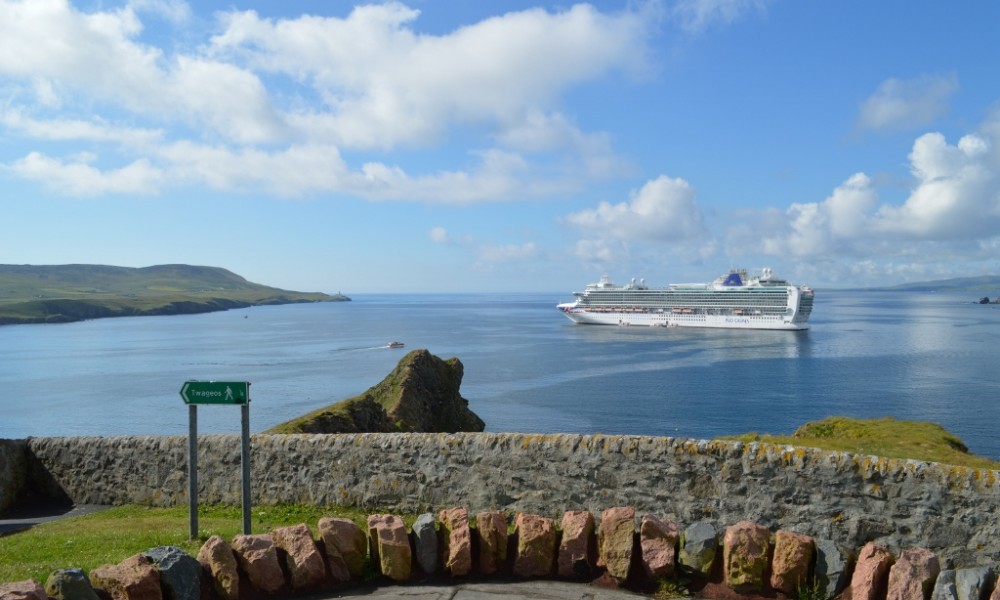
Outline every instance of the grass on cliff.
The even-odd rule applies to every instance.
[[[19,581],[32,578],[43,584],[52,572],[66,568],[80,568],[89,571],[104,564],[117,563],[129,556],[159,546],[176,546],[195,557],[204,541],[216,533],[228,541],[242,532],[242,507],[199,506],[199,537],[189,541],[189,520],[188,507],[154,508],[130,505],[82,516],[44,523],[25,531],[0,537],[0,583]],[[265,533],[282,526],[306,523],[318,538],[317,523],[322,516],[335,516],[349,518],[362,525],[366,514],[357,510],[304,506],[261,506],[252,508],[252,533]]]
[[[939,425],[933,423],[898,420],[888,417],[877,419],[857,419],[845,417],[829,417],[822,420],[805,424],[789,436],[779,436],[755,433],[722,437],[722,439],[807,447],[900,459],[912,459],[981,469],[1000,470],[1000,462],[970,454],[962,440]]]

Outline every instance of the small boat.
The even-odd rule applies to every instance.
[[[402,348],[404,347],[404,343],[399,341],[390,341],[387,345],[388,348]]]

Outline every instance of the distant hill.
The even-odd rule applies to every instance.
[[[351,300],[345,296],[290,291],[254,283],[223,268],[177,264],[138,268],[77,264],[73,265],[0,265],[0,324],[69,322],[103,317],[202,313],[257,305],[339,301]]]
[[[924,291],[983,292],[1000,293],[1000,276],[987,275],[985,276],[956,278],[903,284],[885,288],[877,288],[882,290],[899,291]]]

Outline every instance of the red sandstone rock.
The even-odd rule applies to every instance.
[[[860,550],[851,582],[851,600],[877,600],[884,597],[887,586],[888,572],[894,561],[893,555],[888,549],[873,542],[869,542]]]
[[[552,574],[555,562],[557,542],[554,522],[551,518],[528,514],[519,513],[515,520],[515,532],[517,536],[517,554],[514,561],[513,574],[519,577],[544,577]]]
[[[593,515],[588,511],[566,511],[563,516],[561,523],[562,535],[558,555],[558,575],[562,577],[587,578],[591,575],[596,565],[591,545],[591,539],[594,533],[596,524]]]
[[[358,525],[349,519],[324,517],[318,521],[318,528],[326,550],[330,573],[337,582],[346,582],[352,578],[361,578],[364,569],[367,552],[367,545],[365,533]]]
[[[0,600],[48,600],[45,590],[40,583],[34,580],[25,580],[23,581],[0,584]]]
[[[732,590],[741,593],[759,592],[763,590],[765,574],[768,566],[769,531],[766,527],[746,521],[742,521],[727,528],[724,537],[723,559],[724,579],[726,583]]]
[[[790,595],[795,594],[800,586],[807,581],[808,575],[814,552],[814,541],[812,537],[806,535],[780,529],[775,535],[775,544],[774,555],[771,562],[771,572],[770,583],[773,588]]]
[[[642,554],[642,563],[647,575],[654,579],[658,579],[670,577],[674,575],[677,553],[677,546],[680,535],[677,524],[672,521],[660,519],[647,513],[641,518],[640,533],[640,546]]]
[[[471,534],[467,509],[459,507],[440,511],[438,520],[441,524],[444,546],[443,567],[454,577],[467,575],[471,571],[472,565]]]
[[[237,560],[229,543],[217,535],[212,535],[203,545],[199,551],[197,558],[210,576],[214,589],[223,600],[239,600],[239,576],[237,566]]]
[[[635,509],[631,507],[616,507],[603,510],[598,531],[598,566],[606,567],[608,574],[620,583],[625,582],[627,578],[631,563],[635,529]]]
[[[395,581],[406,581],[410,578],[412,566],[412,552],[404,522],[400,517],[393,515],[369,515],[367,520],[373,560],[379,565],[382,574]]]
[[[326,577],[326,568],[325,563],[313,538],[310,528],[306,524],[302,523],[297,525],[277,528],[272,531],[271,535],[276,547],[286,552],[285,562],[293,589],[297,591],[312,591],[321,587]]]
[[[251,583],[260,590],[270,595],[274,595],[283,588],[286,582],[279,560],[277,550],[270,534],[260,535],[238,535],[234,537],[231,544],[239,564]]]
[[[136,554],[115,565],[104,565],[93,570],[88,574],[94,588],[102,589],[114,600],[162,600],[162,594],[159,573],[150,559],[142,554]]]
[[[506,519],[501,512],[480,512],[476,517],[479,548],[479,572],[483,575],[492,575],[503,569],[506,563],[507,555],[508,536]]]
[[[888,584],[886,600],[928,600],[941,569],[938,557],[930,551],[922,548],[915,547],[906,549],[901,552],[897,561],[889,570]]]

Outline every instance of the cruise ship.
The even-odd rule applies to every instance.
[[[598,283],[588,284],[583,292],[574,292],[575,302],[556,305],[564,315],[576,323],[604,325],[800,330],[808,329],[807,322],[813,307],[814,291],[808,287],[791,284],[774,276],[770,268],[764,268],[759,276],[748,276],[746,269],[734,269],[710,283],[672,284],[667,287],[651,288],[642,280],[624,285],[614,285],[605,274]]]

